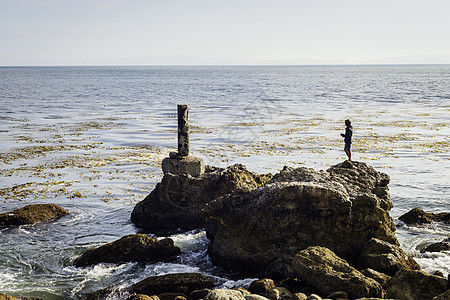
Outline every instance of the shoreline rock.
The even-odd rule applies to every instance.
[[[363,249],[373,237],[395,246],[399,245],[395,235],[395,224],[388,212],[393,206],[388,190],[389,176],[376,170],[369,165],[361,162],[345,162],[331,167],[325,171],[318,171],[307,168],[292,168],[286,167],[263,186],[247,192],[237,192],[223,196],[207,204],[204,209],[206,234],[210,241],[208,252],[214,264],[245,273],[256,274],[263,271],[270,264],[283,258],[293,257],[298,252],[310,246],[322,246],[328,248],[351,264],[355,265]],[[377,266],[367,266],[377,271]]]
[[[450,249],[450,237],[439,242],[433,243],[427,246],[419,252],[422,252],[420,253],[430,252],[434,252],[449,251]]]
[[[18,209],[8,212],[0,214],[0,227],[5,227],[25,225],[30,225],[41,222],[49,222],[71,213],[63,208],[57,205],[53,204],[31,204]]]
[[[439,213],[432,213],[426,212],[418,208],[415,208],[399,217],[399,219],[407,224],[428,224],[434,222],[442,222],[448,224],[450,224],[450,213],[445,212]]]
[[[136,262],[153,262],[169,260],[175,257],[181,253],[180,248],[174,246],[173,240],[168,238],[160,240],[149,237],[144,234],[134,234],[125,236],[120,239],[102,246],[88,250],[85,252],[74,261],[74,265],[77,267],[83,267],[100,263],[119,263],[135,261]]]
[[[208,167],[203,175],[199,177],[195,177],[188,175],[176,175],[169,173],[165,174],[161,181],[156,186],[154,190],[142,201],[136,204],[131,215],[131,221],[144,232],[151,232],[166,231],[173,232],[180,229],[185,231],[204,227],[204,218],[201,213],[201,211],[207,203],[218,197],[238,191],[248,191],[263,185],[268,180],[272,177],[270,174],[265,175],[261,175],[248,171],[244,165],[236,164],[225,169],[220,168]]]

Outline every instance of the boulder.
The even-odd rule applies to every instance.
[[[296,300],[296,298],[295,294],[294,294],[286,288],[284,287],[274,287],[266,292],[266,297],[271,300]]]
[[[249,191],[262,185],[271,178],[271,174],[265,175],[259,175],[248,171],[243,165],[236,164],[225,169],[211,167],[207,167],[204,174],[198,177],[184,174],[176,175],[169,173],[165,174],[161,181],[147,197],[136,205],[132,212],[131,217],[132,222],[137,226],[148,232],[156,232],[162,230],[174,231],[178,229],[186,230],[190,230],[204,227],[204,218],[201,213],[201,211],[207,203],[220,196],[237,191]]]
[[[155,295],[151,296],[140,294],[136,294],[128,297],[127,300],[160,300],[158,296]]]
[[[365,269],[360,271],[367,277],[374,279],[376,281],[385,289],[387,288],[387,285],[391,278],[391,276],[385,274],[374,270],[369,268]]]
[[[269,299],[263,296],[256,294],[251,294],[246,296],[245,295],[245,300],[269,300]]]
[[[272,279],[266,278],[261,278],[263,279],[256,280],[252,282],[251,283],[249,287],[249,291],[254,294],[263,294],[267,292],[269,290],[275,287],[275,283]]]
[[[419,270],[420,267],[416,261],[405,253],[398,245],[391,244],[391,243],[374,238],[372,238],[365,246],[362,250],[358,262],[358,269],[370,268],[383,273],[393,276],[399,269],[404,268],[412,270]]]
[[[407,224],[423,224],[435,222],[439,222],[450,223],[450,213],[445,212],[439,213],[432,213],[426,212],[418,208],[414,208],[408,212],[403,215],[399,217],[399,219]]]
[[[318,171],[307,168],[292,168],[286,167],[263,186],[253,190],[236,192],[228,194],[208,203],[204,208],[206,234],[211,241],[208,251],[213,263],[228,268],[250,273],[257,273],[262,271],[271,263],[283,257],[291,257],[299,251],[315,245],[327,247],[343,258],[353,262],[357,260],[364,245],[372,238],[377,238],[398,246],[395,234],[395,224],[388,212],[393,206],[388,190],[389,176],[362,162],[345,162],[332,167],[325,171]]]
[[[171,274],[149,277],[131,286],[129,290],[131,293],[151,295],[158,295],[164,293],[181,293],[188,295],[195,290],[210,289],[214,287],[215,285],[212,279],[205,275],[198,273],[174,273],[176,274]]]
[[[180,254],[180,248],[174,246],[173,240],[167,238],[160,240],[148,236],[144,234],[133,234],[125,236],[118,240],[93,249],[88,250],[74,261],[74,266],[81,267],[101,263],[119,263],[135,261],[136,262],[154,262],[168,260]]]
[[[192,291],[189,295],[189,299],[191,300],[195,300],[204,299],[204,298],[210,291],[210,289],[202,289],[200,290],[196,290]]]
[[[40,222],[47,222],[52,221],[70,213],[66,209],[54,204],[31,204],[18,209],[8,212],[0,214],[0,227],[18,226],[21,225],[34,224]]]
[[[340,258],[330,250],[326,248],[317,246],[313,246],[299,252],[294,257],[292,263],[294,269],[300,278],[307,282],[325,295],[340,291],[345,291],[351,298],[372,297],[382,297],[383,290],[380,284],[374,280],[365,276],[360,272],[351,266],[344,260]]]
[[[241,292],[237,290],[225,289],[213,289],[208,293],[204,299],[205,300],[245,300],[244,296]]]
[[[447,238],[441,241],[442,242],[433,243],[421,250],[422,253],[427,252],[435,252],[446,251],[450,250],[450,238]]]
[[[432,275],[429,275],[422,271],[414,271],[401,268],[389,282],[386,297],[389,298],[394,298],[398,300],[416,300],[431,299],[447,291],[447,279]]]
[[[447,290],[447,291],[433,298],[433,300],[446,300],[450,299],[450,289]]]

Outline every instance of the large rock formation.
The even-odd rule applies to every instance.
[[[74,261],[74,266],[81,267],[101,263],[111,263],[136,262],[154,262],[171,259],[181,253],[180,248],[174,246],[173,240],[167,238],[160,240],[149,237],[144,234],[134,234],[125,236],[118,240],[93,249],[88,250]]]
[[[292,263],[294,269],[300,278],[306,281],[325,295],[344,290],[351,298],[374,297],[382,297],[382,286],[377,282],[371,278],[367,277],[357,270],[349,265],[346,261],[340,258],[327,248],[317,246],[313,246],[299,252],[294,257]]]
[[[56,219],[65,215],[69,214],[69,211],[57,205],[53,204],[31,204],[24,207],[8,212],[0,214],[0,227],[5,227],[32,224],[40,222],[48,222]]]
[[[201,213],[201,211],[207,203],[218,197],[238,191],[249,191],[262,185],[271,178],[271,175],[260,175],[250,172],[243,165],[237,164],[224,169],[208,167],[203,175],[199,177],[195,177],[188,175],[176,175],[169,173],[165,174],[161,182],[157,184],[154,190],[142,201],[137,204],[132,212],[131,219],[136,226],[141,227],[144,231],[153,232],[160,230],[166,230],[173,231],[178,229],[187,230],[204,227],[204,218]]]
[[[449,251],[450,249],[450,237],[445,239],[440,242],[433,243],[427,246],[423,249],[421,251],[422,253],[427,252],[432,252]]]
[[[272,262],[287,260],[298,252],[310,246],[322,246],[328,248],[354,265],[366,245],[373,237],[394,245],[399,245],[395,235],[395,224],[388,212],[393,206],[388,190],[389,176],[362,162],[345,162],[322,171],[305,168],[285,168],[262,187],[247,192],[241,191],[225,195],[207,204],[204,210],[207,237],[211,240],[209,253],[214,263],[227,268],[253,273],[261,271]],[[373,269],[377,268],[367,265]]]

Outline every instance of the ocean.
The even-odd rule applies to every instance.
[[[340,134],[345,130],[344,119],[350,119],[354,128],[352,154],[354,160],[366,162],[390,176],[390,193],[395,206],[390,212],[397,226],[396,234],[404,250],[415,258],[425,272],[441,271],[446,277],[450,272],[450,252],[420,254],[422,247],[450,236],[450,226],[442,224],[412,226],[403,224],[398,217],[415,207],[431,212],[449,212],[450,92],[450,65],[357,65],[353,66],[205,66],[143,67],[0,67],[0,213],[34,203],[55,203],[67,209],[72,213],[54,222],[0,230],[0,293],[49,299],[78,299],[84,294],[115,284],[119,290],[150,276],[179,272],[201,272],[211,276],[223,287],[244,286],[252,280],[212,265],[206,252],[208,241],[202,229],[170,236],[184,252],[176,262],[141,265],[134,263],[118,265],[103,264],[86,268],[74,268],[71,262],[88,249],[139,231],[129,222],[133,206],[147,196],[162,177],[161,160],[177,147],[177,104],[189,104],[191,154],[201,157],[207,164],[223,167],[242,162],[251,172],[276,173],[285,166],[325,169],[346,159]]]

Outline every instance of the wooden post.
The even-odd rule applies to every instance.
[[[178,111],[178,156],[188,156],[189,154],[189,136],[188,113],[188,106],[185,104],[179,104],[177,105]]]

